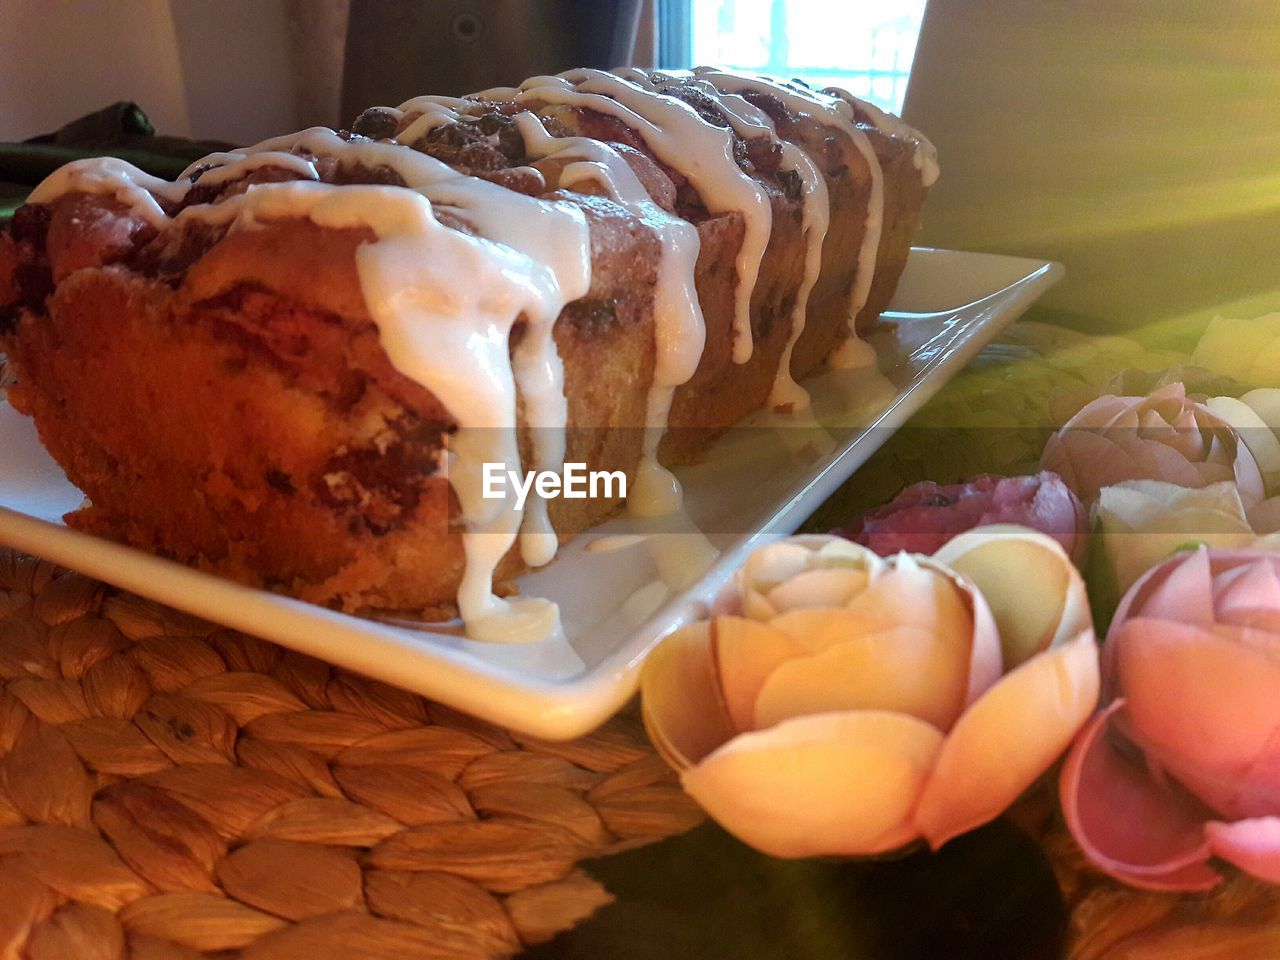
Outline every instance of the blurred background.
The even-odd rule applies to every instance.
[[[838,85],[903,115],[936,141],[944,170],[926,208],[923,244],[1056,258],[1068,266],[1068,278],[1037,310],[1037,316],[1091,332],[1120,330],[1190,342],[1214,314],[1253,316],[1280,306],[1280,5],[1268,0],[876,0],[306,0],[87,0],[77,3],[0,0],[6,28],[0,35],[0,139],[18,142],[117,100],[136,101],[162,134],[246,143],[311,124],[342,125],[369,104],[393,104],[423,92],[459,94],[575,66],[721,64]]]

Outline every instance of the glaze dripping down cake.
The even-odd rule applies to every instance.
[[[701,68],[677,73],[579,70],[460,98],[424,97],[363,113],[347,132],[316,128],[196,162],[177,182],[161,181],[111,157],[68,164],[39,186],[0,237],[0,346],[17,372],[9,401],[34,418],[44,444],[90,501],[66,522],[246,582],[338,608],[460,612],[474,636],[534,630],[549,614],[537,601],[500,599],[494,586],[552,559],[559,539],[618,510],[619,498],[495,501],[482,497],[482,464],[555,471],[568,461],[627,474],[633,512],[672,510],[675,486],[663,465],[687,459],[716,434],[761,405],[797,409],[807,401],[798,383],[878,316],[893,294],[937,168],[929,142],[896,119],[838,91],[820,93],[795,83]]]

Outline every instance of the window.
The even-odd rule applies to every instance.
[[[833,3],[828,0],[664,0],[661,63],[671,68],[710,64],[798,78],[815,87],[839,86],[892,112],[901,112],[926,0],[879,0],[875,3]]]

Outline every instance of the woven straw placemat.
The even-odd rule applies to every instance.
[[[0,956],[47,960],[166,960],[207,954],[264,958],[485,958],[509,956],[578,922],[610,898],[598,884],[574,865],[580,860],[684,831],[701,819],[631,717],[618,718],[593,735],[565,744],[523,738],[402,691],[138,598],[36,560],[0,548]]]
[[[421,698],[0,548],[0,960],[192,960],[199,956],[360,960],[505,958],[580,922],[610,898],[576,863],[682,832],[702,819],[629,714],[586,738],[554,744],[516,735]],[[1280,890],[1236,874],[1210,896],[1189,897],[1129,891],[1089,868],[1061,823],[1051,789],[1041,789],[1015,807],[1012,816],[1049,854],[1070,913],[1070,960],[1269,960],[1280,957]]]

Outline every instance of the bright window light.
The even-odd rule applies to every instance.
[[[853,2],[833,3],[828,0],[688,0],[692,62],[752,70],[802,80],[814,87],[839,86],[894,113],[902,111],[926,0],[878,0],[874,3]]]

